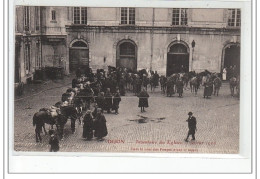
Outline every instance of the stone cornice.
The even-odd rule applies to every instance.
[[[93,31],[105,33],[137,33],[135,32],[144,33],[148,33],[151,31],[156,34],[156,33],[161,34],[159,33],[166,34],[176,33],[185,34],[189,33],[194,34],[198,34],[205,35],[209,34],[210,35],[217,34],[240,35],[240,28],[211,28],[191,27],[184,26],[178,27],[157,27],[137,26],[99,26],[79,25],[66,25],[66,31],[69,32],[78,32]]]

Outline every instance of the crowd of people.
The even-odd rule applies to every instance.
[[[211,73],[206,70],[204,72],[198,73],[193,72],[172,74],[173,75],[167,77],[163,75],[159,76],[158,72],[145,69],[134,72],[125,68],[117,68],[109,66],[107,71],[99,68],[96,73],[93,73],[91,68],[79,69],[76,72],[76,77],[72,81],[72,88],[70,88],[62,95],[60,107],[73,106],[82,117],[83,115],[83,130],[82,137],[88,140],[92,140],[95,136],[98,141],[102,141],[104,137],[108,134],[104,112],[109,113],[119,114],[119,108],[121,100],[121,96],[125,96],[127,92],[131,92],[140,99],[137,107],[141,107],[141,112],[145,112],[145,108],[149,107],[148,100],[149,96],[148,91],[148,85],[151,89],[151,92],[160,85],[162,93],[166,94],[169,97],[178,92],[178,97],[183,98],[183,89],[187,87],[188,83],[190,83],[191,91],[195,90],[196,93],[200,85],[204,86],[203,98],[209,98],[213,93],[218,95],[218,91],[221,85],[221,75],[216,73]],[[230,73],[228,73],[228,78],[230,78]],[[84,116],[82,111],[86,111]]]

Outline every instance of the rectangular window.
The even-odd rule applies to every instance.
[[[87,24],[87,7],[74,7],[73,14],[73,18],[74,24]]]
[[[40,12],[39,7],[35,7],[35,29],[36,31],[40,30]]]
[[[30,17],[29,12],[29,8],[30,7],[26,6],[24,8],[24,29],[25,31],[29,31]]]
[[[228,9],[228,26],[233,27],[240,27],[241,21],[241,13],[240,9]]]
[[[134,25],[135,23],[135,8],[127,8],[123,7],[122,9],[121,7],[121,24],[125,24]]]
[[[42,64],[40,52],[40,42],[37,42],[36,45],[36,50],[35,65],[35,69],[40,69],[42,66]]]
[[[187,16],[187,9],[183,8],[174,8],[172,12],[172,25],[180,26],[178,25],[186,26],[187,24],[188,19]]]
[[[25,46],[25,69],[27,75],[30,71],[30,46],[31,45],[27,44]]]
[[[56,21],[56,11],[54,10],[51,11],[52,16],[50,17],[52,17],[52,21]]]

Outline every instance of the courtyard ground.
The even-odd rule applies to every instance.
[[[97,141],[95,138],[91,141],[82,140],[82,125],[76,124],[76,133],[72,134],[70,128],[70,120],[65,127],[65,137],[63,141],[60,141],[60,152],[167,152],[174,153],[178,152],[183,153],[239,153],[239,100],[235,97],[231,97],[228,83],[223,83],[219,96],[213,96],[209,99],[203,99],[203,88],[199,89],[197,96],[193,94],[188,90],[184,90],[183,98],[178,98],[176,93],[174,97],[167,97],[161,93],[160,89],[156,88],[155,92],[148,91],[150,96],[149,101],[149,106],[143,114],[138,107],[138,98],[131,93],[127,93],[122,99],[118,115],[104,113],[107,121],[108,134],[102,142]],[[13,127],[10,128],[13,145],[15,151],[32,152],[48,152],[49,148],[48,141],[50,136],[42,134],[43,139],[42,143],[36,143],[34,128],[32,124],[32,117],[40,108],[49,107],[57,102],[61,100],[61,96],[71,85],[72,77],[68,76],[62,80],[48,81],[44,83],[27,85],[23,96],[15,97],[13,117]],[[197,125],[196,140],[187,142],[184,141],[188,132],[187,115],[189,111],[192,111],[197,119]],[[140,116],[148,117],[145,123],[139,123]],[[45,129],[49,129],[48,124]]]

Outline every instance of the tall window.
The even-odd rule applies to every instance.
[[[240,27],[241,21],[241,13],[240,9],[228,9],[228,26],[233,27]]]
[[[35,7],[35,29],[37,32],[40,28],[40,12],[39,7]]]
[[[30,62],[30,46],[31,45],[27,44],[25,46],[25,68],[26,74],[28,74],[30,70],[31,67],[29,66],[31,65]]]
[[[123,7],[125,8],[121,8],[121,24],[125,24],[134,25],[135,23],[135,8],[127,8]]]
[[[29,11],[29,7],[27,6],[25,6],[24,9],[24,29],[25,31],[29,31],[30,17]]]
[[[56,21],[56,12],[57,11],[53,10],[51,12],[52,21]]]
[[[37,69],[41,68],[42,64],[40,52],[41,52],[40,49],[40,42],[37,42],[36,45],[36,50],[35,65],[36,70]]]
[[[179,8],[174,8],[172,12],[172,25],[187,25],[187,9]]]
[[[73,17],[74,24],[87,24],[87,7],[74,7],[73,15],[74,19]]]

